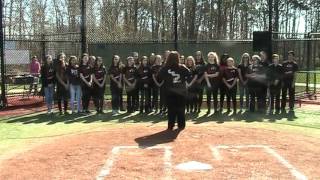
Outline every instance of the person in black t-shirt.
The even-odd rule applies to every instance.
[[[270,95],[269,106],[269,114],[272,115],[275,107],[276,111],[275,113],[278,114],[280,111],[280,98],[281,86],[282,82],[281,81],[283,70],[282,66],[283,65],[279,64],[279,55],[273,53],[272,58],[273,63],[269,65],[268,74],[267,74],[269,85]]]
[[[219,79],[220,83],[219,87],[220,93],[220,110],[218,111],[222,112],[223,111],[224,103],[225,96],[228,88],[225,85],[222,80],[222,75],[224,71],[224,70],[227,66],[227,59],[230,57],[229,54],[225,53],[221,56],[220,61],[220,65],[219,70],[220,68]]]
[[[198,75],[197,69],[196,69],[195,65],[195,61],[193,57],[194,56],[188,56],[186,60],[186,65],[189,70],[189,74],[187,78],[187,97],[186,104],[187,112],[191,112],[189,113],[196,112],[197,110],[197,90],[196,86],[195,86]]]
[[[162,57],[160,55],[156,55],[155,62],[155,64],[151,67],[152,75],[152,79],[154,83],[153,87],[152,88],[152,95],[153,93],[152,100],[152,107],[155,111],[156,114],[158,112],[159,104],[159,92],[161,87],[163,83],[164,82],[161,82],[158,75],[159,75],[160,70],[162,67],[161,65],[162,61]],[[162,108],[161,106],[160,109]]]
[[[54,93],[55,75],[55,71],[53,63],[52,56],[51,55],[47,55],[43,66],[42,65],[40,73],[41,75],[42,85],[44,89],[45,99],[46,104],[47,106],[48,114],[52,114],[52,108],[54,99],[53,98]]]
[[[96,60],[94,67],[93,76],[93,83],[94,81],[93,88],[94,100],[97,112],[98,113],[103,113],[104,98],[106,79],[106,69],[104,65],[103,64],[103,60],[101,57],[97,57]]]
[[[89,109],[89,103],[91,98],[92,86],[92,69],[89,64],[88,65],[89,59],[88,54],[83,54],[80,63],[79,72],[81,81],[82,93],[82,99],[83,111],[86,113],[90,113]]]
[[[261,88],[260,81],[260,73],[259,75],[260,68],[259,64],[260,58],[258,55],[253,55],[251,60],[251,64],[248,67],[247,71],[246,76],[248,80],[248,87],[250,98],[249,108],[250,112],[255,112],[256,100],[259,96],[259,92],[260,94],[262,90],[259,88]]]
[[[129,56],[127,59],[127,65],[124,69],[123,74],[123,79],[125,83],[127,94],[127,112],[130,113],[134,112],[135,110],[136,95],[137,87],[137,83],[138,73],[136,68],[134,65],[134,60],[132,56]]]
[[[81,91],[80,80],[79,71],[78,60],[76,56],[71,56],[69,59],[69,64],[67,68],[68,81],[70,93],[70,106],[73,114],[75,112],[74,110],[74,106],[75,100],[77,103],[77,112],[80,113],[81,113],[81,96],[82,92]]]
[[[234,65],[234,59],[230,57],[227,60],[227,66],[224,70],[222,76],[222,80],[226,87],[227,103],[227,111],[230,112],[230,102],[232,99],[233,107],[233,114],[236,114],[237,110],[236,99],[237,89],[238,73],[237,69]]]
[[[260,71],[259,73],[261,76],[261,83],[259,84],[261,91],[259,94],[258,98],[259,112],[264,113],[265,115],[267,108],[266,103],[268,92],[268,87],[267,72],[269,65],[269,58],[266,52],[265,51],[261,51],[260,53],[260,57],[261,59],[259,62],[260,69],[258,70]]]
[[[65,61],[65,57],[66,57],[64,53],[60,53],[57,58],[57,61],[55,67],[56,74],[57,90],[56,94],[59,112],[61,116],[62,114],[62,102],[63,100],[64,108],[64,113],[67,114],[68,114],[67,110],[68,104],[68,100],[69,96],[68,89],[69,89],[68,80],[66,72],[67,64]]]
[[[205,69],[204,76],[206,81],[207,87],[207,107],[208,109],[207,114],[210,114],[211,110],[211,96],[213,97],[214,111],[216,114],[218,111],[218,98],[217,100],[218,94],[218,89],[220,84],[219,75],[219,61],[217,53],[213,52],[209,52],[208,55],[208,64],[206,64]]]
[[[135,62],[134,65],[136,69],[139,69],[140,65],[141,67],[141,62],[139,57],[139,53],[138,52],[134,52],[133,51],[132,56]],[[134,111],[138,111],[139,109],[139,89],[138,86],[135,92],[134,90],[135,95],[133,96],[135,96],[134,101],[135,99],[134,106]]]
[[[248,85],[247,87],[248,80],[246,76],[247,70],[248,72],[248,67],[250,64],[250,56],[248,53],[244,53],[241,58],[240,64],[238,66],[239,84],[240,102],[240,111],[242,111],[244,107],[247,111],[249,108],[249,96]],[[244,97],[245,99],[245,104],[244,101]]]
[[[283,65],[283,78],[282,93],[281,110],[284,114],[287,101],[287,91],[289,91],[289,104],[290,112],[292,112],[294,111],[295,91],[295,85],[296,73],[298,70],[298,66],[294,59],[294,55],[295,55],[293,51],[289,51],[288,54],[288,60],[283,62],[282,67]]]
[[[205,84],[204,80],[205,64],[205,63],[203,55],[201,51],[197,51],[195,55],[195,59],[196,67],[198,73],[197,80],[195,85],[197,88],[197,92],[198,96],[197,97],[197,101],[198,101],[196,109],[198,113],[200,113],[203,100],[204,82]]]
[[[150,100],[149,96],[150,94],[151,74],[151,68],[150,68],[147,56],[143,56],[141,62],[141,64],[138,70],[139,84],[139,89],[141,97],[140,98],[140,113],[143,113],[143,108],[146,113],[149,113],[151,108],[150,105]]]
[[[120,57],[117,55],[113,55],[111,65],[108,70],[108,74],[110,78],[110,89],[112,98],[111,100],[112,110],[112,114],[115,115],[119,114],[120,103],[121,99],[120,99],[122,88],[123,83],[122,82],[122,71],[120,63]]]
[[[176,117],[178,121],[178,126],[179,130],[183,130],[185,127],[185,113],[186,91],[187,93],[186,84],[186,80],[190,71],[183,65],[179,65],[179,58],[180,56],[178,52],[172,51],[169,55],[167,61],[165,65],[160,72],[160,77],[164,82],[164,86],[166,90],[166,97],[168,109],[168,130],[173,130],[175,123]]]

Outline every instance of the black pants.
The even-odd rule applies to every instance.
[[[152,90],[152,105],[151,105],[154,110],[155,108],[155,111],[158,111],[159,107],[159,91],[160,91],[158,87],[155,85],[153,86],[151,92]]]
[[[202,106],[203,100],[203,96],[204,86],[201,84],[196,85],[198,86],[197,89],[197,111],[200,112]]]
[[[217,85],[211,84],[214,85],[210,88],[207,87],[207,107],[209,111],[211,108],[211,98],[213,98],[213,104],[215,113],[217,111],[218,101],[218,89]]]
[[[64,108],[64,112],[66,112],[68,107],[68,99],[69,91],[65,89],[66,88],[62,85],[58,83],[57,84],[57,90],[56,94],[58,106],[59,111],[62,112],[62,103],[63,101]]]
[[[235,114],[237,107],[236,97],[237,91],[237,87],[236,85],[230,89],[228,88],[226,89],[227,103],[227,108],[229,112],[230,110],[231,101],[232,99],[233,109]]]
[[[167,93],[166,100],[167,100],[168,108],[168,129],[173,129],[176,119],[177,119],[178,124],[178,128],[181,129],[185,128],[185,103],[186,101],[185,96],[175,94],[171,93]]]
[[[187,112],[193,112],[197,111],[197,90],[195,88],[191,88],[189,89],[188,89],[186,101],[186,104]]]
[[[269,89],[270,89],[270,109],[271,113],[275,108],[278,113],[280,110],[280,98],[281,88],[281,84],[277,85],[270,85]]]
[[[258,111],[261,112],[263,112],[265,109],[265,104],[263,106],[263,103],[265,103],[266,93],[264,96],[264,92],[266,92],[266,89],[265,91],[264,86],[262,86],[259,84],[251,84],[253,85],[249,85],[249,93],[250,99],[249,108],[251,112],[253,112],[255,111],[256,103],[257,102]],[[264,101],[263,99],[264,97]]]
[[[89,87],[86,85],[82,85],[82,102],[83,110],[86,111],[87,111],[89,107],[89,103],[92,95],[93,94],[92,92],[93,88]]]
[[[130,113],[134,112],[136,109],[135,105],[136,101],[137,89],[132,89],[131,91],[127,91],[127,111]]]
[[[222,83],[221,82],[219,90],[220,92],[220,111],[223,111],[224,104],[225,94],[226,96],[227,87]]]
[[[134,105],[134,109],[136,112],[139,108],[139,103],[140,105],[139,100],[140,102],[139,96],[139,92],[140,92],[138,89],[134,91],[135,95],[134,93],[134,103],[133,107]]]
[[[150,90],[151,90],[150,88],[140,87],[140,112],[143,112],[144,109],[145,112],[149,112],[150,110]]]
[[[111,85],[110,87],[112,99],[111,98],[112,110],[119,110],[120,106],[121,100],[120,100],[122,92],[122,89],[118,88],[117,86],[113,86]]]
[[[94,86],[93,90],[94,92],[94,100],[95,106],[97,111],[99,112],[103,111],[104,99],[104,97],[105,87]]]
[[[166,92],[164,87],[162,86],[160,89],[160,112],[165,112],[167,108],[166,96]]]
[[[258,100],[257,98],[258,104],[258,111],[263,113],[266,112],[267,107],[266,105],[266,101],[268,89],[268,85],[267,87],[265,84],[260,84],[258,90],[259,88],[259,91],[257,95],[258,95]]]
[[[285,82],[284,81],[282,88],[282,95],[281,106],[281,110],[285,110],[286,105],[287,101],[287,93],[289,90],[289,106],[290,110],[293,110],[294,106],[295,98],[295,87],[292,87],[292,82],[287,83]]]
[[[123,102],[123,88],[119,89],[119,106],[121,111],[125,110],[124,109]]]

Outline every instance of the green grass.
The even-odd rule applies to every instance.
[[[2,119],[0,121],[0,157],[4,156],[46,141],[53,138],[58,137],[75,134],[105,130],[107,128],[116,128],[126,126],[132,126],[133,124],[147,126],[157,124],[162,125],[165,129],[166,123],[166,118],[154,115],[147,116],[143,115],[135,115],[128,117],[125,115],[121,115],[113,118],[110,113],[103,115],[80,116],[76,115],[62,116],[54,115],[51,117],[40,113],[19,117],[14,117]],[[198,125],[203,125],[207,126],[211,123],[216,123],[222,126],[240,126],[252,128],[258,128],[273,129],[278,131],[282,131],[320,138],[320,120],[319,122],[320,113],[315,111],[298,109],[295,115],[281,115],[270,117],[256,114],[238,115],[233,117],[223,114],[206,117],[204,110],[198,117],[188,115],[189,122]]]

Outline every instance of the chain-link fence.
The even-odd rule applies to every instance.
[[[41,85],[35,86],[39,82],[30,76],[30,64],[32,56],[37,56],[40,63],[48,53],[54,57],[62,51],[68,56],[73,55],[80,56],[81,52],[88,51],[90,55],[101,56],[108,67],[111,62],[112,55],[118,54],[123,61],[133,52],[148,56],[153,53],[162,55],[165,50],[171,50],[177,47],[180,53],[185,56],[193,55],[197,50],[201,50],[204,54],[214,50],[220,54],[227,53],[239,62],[242,54],[248,51],[251,55],[258,52],[252,52],[252,29],[238,23],[231,27],[235,33],[229,35],[225,31],[227,27],[215,29],[209,29],[214,26],[212,19],[218,14],[212,6],[200,3],[195,10],[183,1],[178,0],[177,33],[179,41],[174,41],[175,30],[172,0],[153,0],[147,1],[127,0],[113,1],[101,0],[67,0],[57,1],[51,0],[28,3],[29,1],[21,0],[22,4],[6,1],[4,9],[4,22],[5,26],[4,39],[5,59],[3,66],[5,66],[5,93],[6,97],[5,101],[8,106],[14,106],[43,101],[36,92],[40,91]],[[288,50],[296,51],[296,59],[301,71],[297,77],[297,93],[301,94],[308,93],[316,93],[320,77],[318,71],[320,67],[320,41],[316,35],[298,34],[277,34],[273,42],[274,52],[280,54],[280,59],[286,59]],[[195,18],[194,23],[185,19],[190,16]],[[214,40],[219,37],[227,40]]]

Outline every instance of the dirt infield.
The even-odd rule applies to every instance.
[[[318,166],[320,159],[320,141],[316,138],[270,130],[240,127],[231,127],[211,124],[207,125],[188,126],[185,131],[163,131],[164,126],[150,127],[133,125],[126,127],[119,127],[93,132],[76,135],[59,137],[44,144],[35,147],[23,153],[18,154],[12,158],[0,161],[0,179],[111,179],[249,179],[320,179],[320,170]],[[192,170],[186,171],[175,168],[178,164],[194,161],[210,165],[213,169],[205,170]]]

